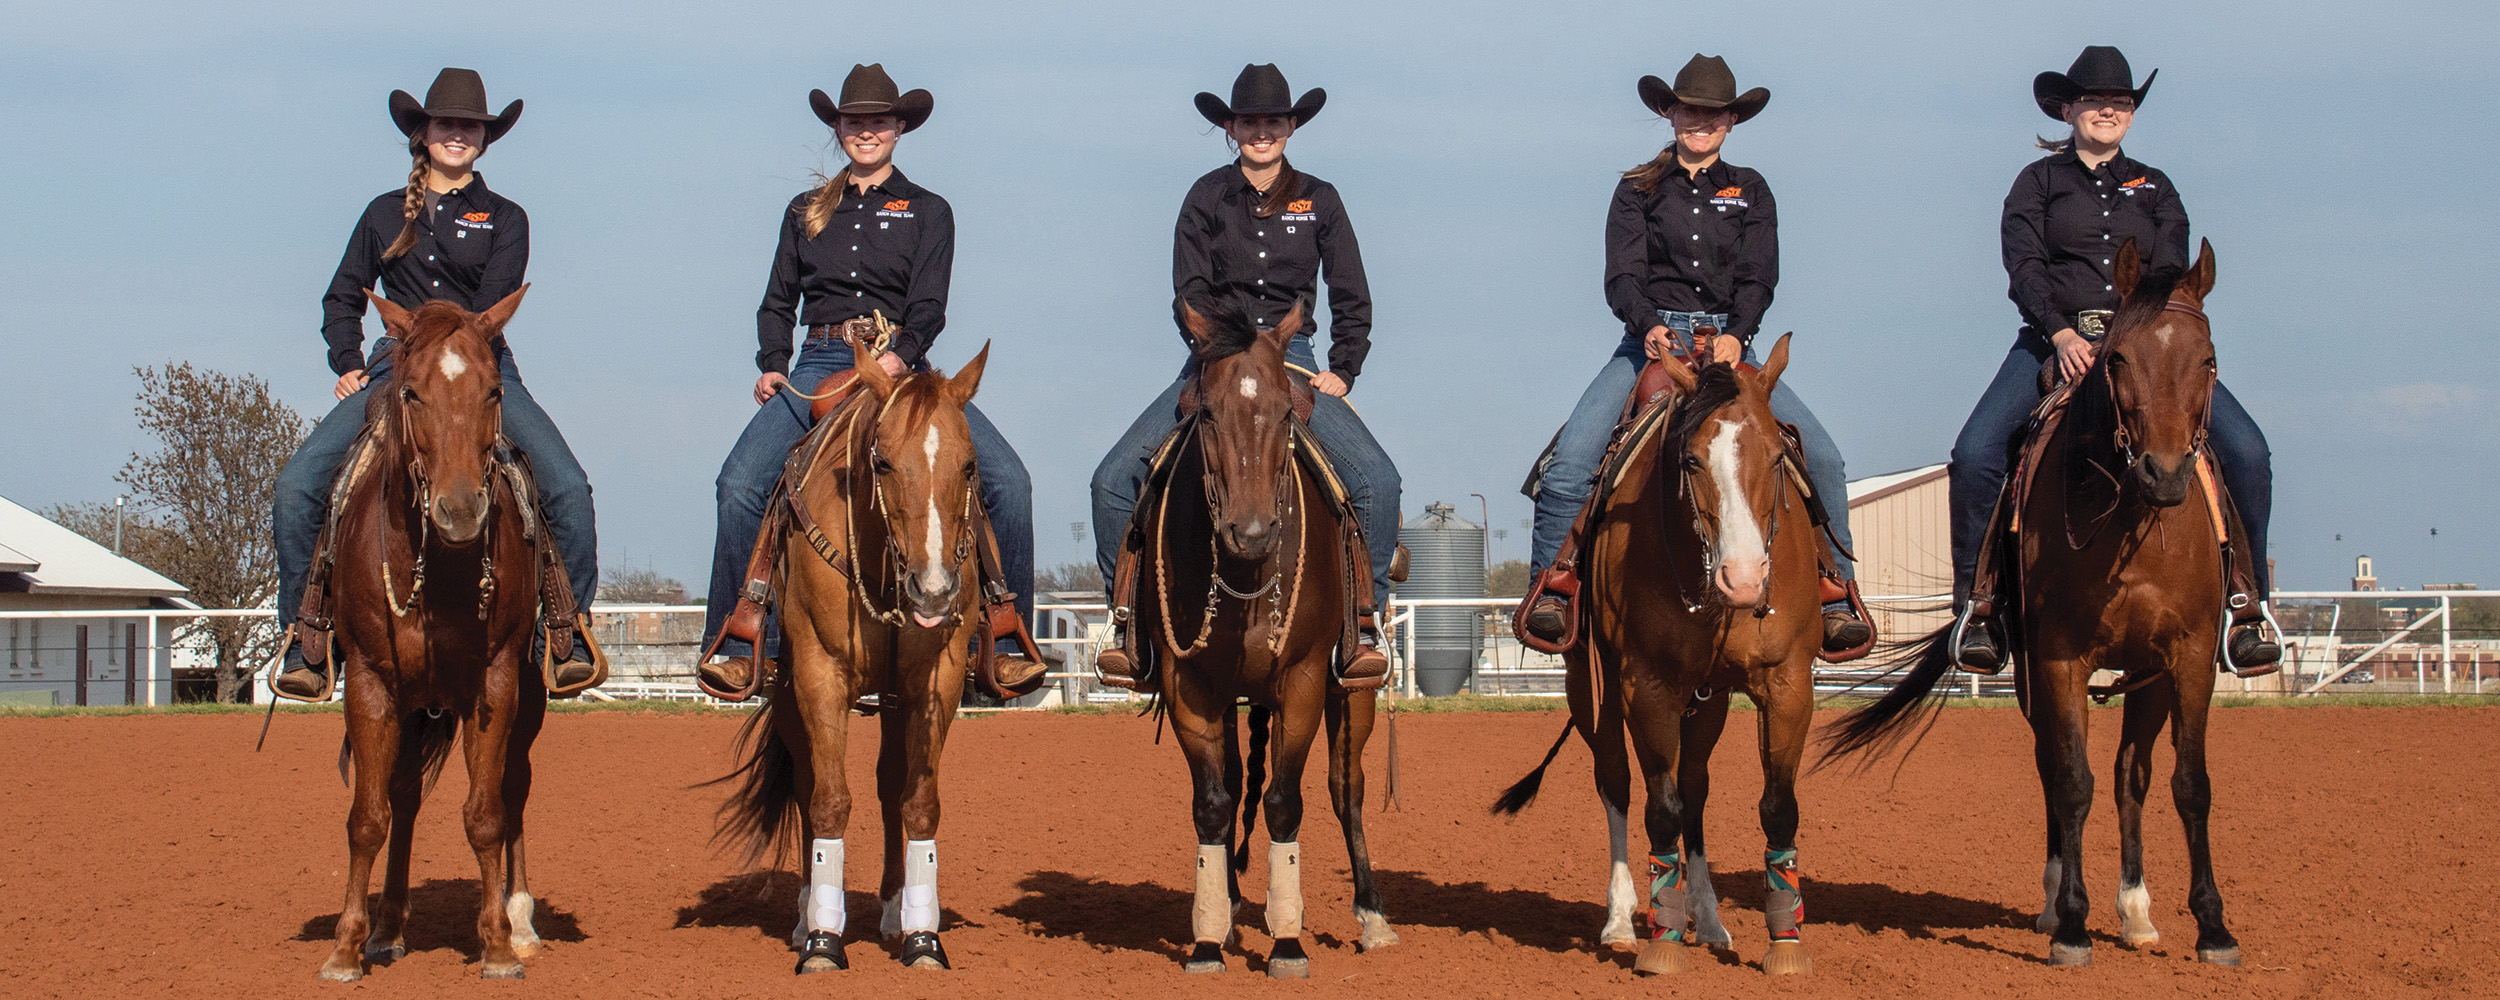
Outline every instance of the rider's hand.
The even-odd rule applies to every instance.
[[[761,375],[755,384],[753,394],[756,404],[760,406],[765,404],[782,388],[788,387],[789,383],[786,374],[779,372],[766,372]]]
[[[897,354],[889,352],[876,357],[877,363],[889,377],[901,377],[905,372],[907,367]]]
[[[368,381],[364,370],[360,369],[341,375],[334,387],[334,397],[338,400],[343,400],[363,388]]]
[[[1673,334],[1663,325],[1651,327],[1644,338],[1643,344],[1647,357],[1653,360],[1668,357],[1674,344]]]
[[[1350,388],[1342,378],[1333,372],[1324,372],[1312,377],[1310,384],[1314,391],[1334,397],[1344,397]]]
[[[2066,381],[2080,380],[2093,364],[2096,354],[2094,344],[2083,339],[2073,328],[2063,328],[2050,337],[2056,353],[2060,373]]]
[[[1712,337],[1710,344],[1710,356],[1712,361],[1733,364],[1741,360],[1744,345],[1737,337],[1721,335]]]

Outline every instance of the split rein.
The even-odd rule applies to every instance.
[[[844,421],[840,432],[867,440],[863,452],[846,443],[846,453],[838,459],[844,500],[843,527],[848,551],[855,554],[862,550],[859,540],[860,508],[854,475],[863,458],[871,471],[868,510],[886,524],[884,548],[889,571],[887,588],[897,591],[893,604],[880,608],[865,579],[865,564],[849,565],[817,528],[805,507],[805,489],[819,463],[812,459],[800,479],[784,496],[812,549],[827,564],[850,580],[861,609],[875,620],[900,629],[910,621],[910,614],[904,610],[896,582],[908,574],[908,563],[897,532],[892,527],[891,507],[874,468],[883,459],[876,446],[876,429],[901,393],[890,393],[863,424],[861,407],[851,406],[832,418]],[[968,470],[959,522],[962,526],[953,555],[953,570],[959,581],[971,556],[976,529],[972,518],[978,473],[977,464]],[[960,623],[962,611],[952,610],[939,627]],[[836,431],[828,428],[824,435],[828,441]]]
[[[2134,449],[2137,436],[2128,425],[2128,409],[2119,405],[2114,374],[2105,359],[2096,364],[2097,373],[2084,376],[2099,379],[2109,401],[2112,422],[2111,441],[2119,459],[2117,469],[2132,470],[2145,458]],[[2204,390],[2205,399],[2201,419],[2184,459],[2190,465],[2199,462],[2208,442],[2212,411],[2211,396],[2219,377],[2209,377]],[[2092,529],[2079,538],[2076,534],[2070,507],[2065,514],[2065,531],[2070,549],[2079,550],[2088,545],[2117,510],[2117,502],[2113,500],[2111,507],[2093,519]],[[2210,320],[2200,307],[2173,299],[2164,302],[2162,312],[2185,315],[2206,326],[2210,337]],[[2087,455],[2084,459],[2094,470],[2111,482],[2115,492],[2124,493],[2124,480],[2096,458]]]
[[[411,571],[411,588],[404,604],[397,596],[386,542],[378,532],[376,538],[387,604],[395,617],[404,618],[419,607],[426,576],[426,558],[430,543],[431,513],[435,498],[424,464],[424,454],[416,448],[404,406],[394,404],[384,418],[393,421],[400,449],[405,453],[407,474],[417,493],[418,532]],[[482,549],[477,616],[480,621],[489,620],[496,591],[496,570],[492,534],[495,508],[494,483],[500,469],[488,468],[485,478],[486,503],[477,540]]]

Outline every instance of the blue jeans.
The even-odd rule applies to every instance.
[[[367,364],[368,386],[343,399],[320,421],[279,474],[273,498],[273,537],[279,565],[278,621],[286,625],[296,617],[340,465],[365,425],[368,395],[390,375],[397,338],[382,338],[373,345]],[[501,433],[528,458],[540,501],[580,609],[587,613],[598,585],[597,546],[591,484],[557,427],[525,388],[510,349],[500,337],[493,342],[504,393],[501,409]]]
[[[2013,346],[1966,421],[1952,449],[1948,471],[1956,597],[1966,596],[1974,580],[1981,542],[2009,469],[2014,439],[2041,397],[2037,381],[2042,365],[2054,354],[2046,342],[2026,331]],[[2256,575],[2257,599],[2265,599],[2271,585],[2265,547],[2271,500],[2270,449],[2262,432],[2226,387],[2215,384],[2207,437],[2225,485],[2242,519]]]
[[[1641,339],[1623,339],[1573,409],[1555,443],[1537,495],[1530,568],[1531,577],[1551,564],[1569,533],[1571,525],[1590,496],[1614,427],[1648,357]],[[1769,404],[1776,419],[1795,425],[1801,432],[1808,476],[1830,516],[1834,535],[1846,546],[1850,545],[1844,460],[1835,442],[1785,380],[1775,386]],[[1726,326],[1726,315],[1661,311],[1662,324],[1687,337],[1697,325]],[[1843,579],[1854,579],[1854,563],[1837,553],[1833,554]],[[1756,355],[1748,346],[1743,359],[1753,363]]]
[[[810,402],[785,389],[766,402],[751,420],[724,461],[716,482],[717,526],[703,643],[708,645],[736,603],[742,576],[757,541],[765,511],[791,450],[814,425]],[[976,406],[967,404],[965,414],[979,469],[981,500],[992,522],[1007,587],[1015,591],[1017,609],[1030,624],[1033,613],[1034,550],[1030,478],[1016,451]],[[810,337],[789,372],[790,386],[810,393],[825,378],[854,366],[847,343]],[[723,642],[720,653],[741,658],[751,652],[749,644],[734,637]],[[766,623],[767,655],[778,655],[778,621]]]
[[[1345,399],[1317,392],[1309,426],[1349,491],[1364,532],[1373,575],[1372,607],[1385,609],[1390,589],[1388,575],[1398,539],[1402,483],[1396,467]],[[1149,469],[1153,451],[1178,424],[1177,403],[1188,377],[1185,369],[1183,377],[1170,384],[1131,425],[1099,465],[1092,478],[1092,514],[1098,561],[1107,585],[1114,579],[1116,561]],[[1297,336],[1288,343],[1286,363],[1317,372],[1310,337]]]

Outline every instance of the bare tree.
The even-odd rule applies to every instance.
[[[1035,589],[1041,593],[1071,591],[1101,593],[1105,588],[1103,577],[1098,567],[1091,563],[1066,563],[1039,570],[1036,575]]]
[[[1487,576],[1488,594],[1493,597],[1517,597],[1525,594],[1529,581],[1526,562],[1514,559],[1494,563],[1489,569]]]
[[[603,576],[598,591],[599,598],[609,602],[673,605],[683,605],[687,600],[684,583],[658,573],[648,565],[638,568],[629,566],[611,567]]]
[[[271,396],[267,382],[251,374],[230,375],[174,361],[161,369],[143,366],[133,369],[141,384],[135,409],[140,427],[158,441],[154,452],[134,455],[114,478],[130,491],[132,505],[123,543],[126,556],[184,585],[195,602],[210,608],[256,608],[274,599],[278,575],[269,520],[276,478],[307,432],[306,422],[295,410]],[[198,618],[177,636],[211,657],[218,701],[239,702],[252,671],[275,654],[280,634],[271,620],[252,618]],[[46,516],[108,546],[112,544],[113,512],[108,503],[55,506]]]

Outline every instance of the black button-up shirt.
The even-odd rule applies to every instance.
[[[1329,334],[1328,368],[1349,383],[1358,376],[1370,348],[1371,300],[1356,238],[1335,187],[1306,173],[1300,176],[1300,194],[1276,214],[1262,220],[1252,214],[1263,197],[1249,182],[1237,164],[1227,164],[1199,178],[1187,193],[1177,222],[1174,247],[1174,284],[1177,301],[1204,303],[1228,300],[1240,302],[1254,321],[1266,326],[1282,319],[1297,298],[1315,298],[1324,268],[1328,288]]]
[[[440,196],[418,214],[416,244],[407,253],[386,261],[381,255],[397,238],[404,224],[405,188],[395,189],[372,200],[357,223],[323,303],[323,332],[331,368],[340,375],[365,368],[362,321],[369,304],[362,293],[380,279],[385,299],[413,311],[428,300],[443,299],[471,311],[483,311],[522,286],[528,257],[528,219],[520,206],[488,189],[481,174],[473,174],[468,184]]]
[[[950,207],[943,198],[915,184],[897,170],[865,192],[846,184],[827,226],[815,237],[805,235],[805,212],[816,193],[813,189],[794,198],[786,211],[768,284],[757,314],[759,348],[755,361],[763,372],[786,372],[793,349],[793,315],[806,327],[833,324],[879,312],[902,327],[888,348],[907,364],[918,365],[944,327],[956,233]]]
[[[1758,171],[1718,161],[1693,175],[1672,163],[1651,192],[1643,194],[1628,177],[1617,185],[1607,221],[1605,291],[1610,308],[1626,324],[1627,337],[1640,337],[1659,323],[1658,310],[1728,313],[1727,334],[1749,341],[1759,330],[1779,277],[1774,196]]]
[[[2026,166],[2018,175],[2004,203],[2001,231],[2003,261],[2010,280],[2009,294],[2030,330],[2040,338],[2077,325],[2076,314],[2085,309],[2115,309],[2121,301],[2112,277],[2119,246],[2132,236],[2149,276],[2182,274],[2188,262],[2189,223],[2178,193],[2163,173],[2119,154],[2095,170],[2087,170],[2072,151],[2047,156]]]

